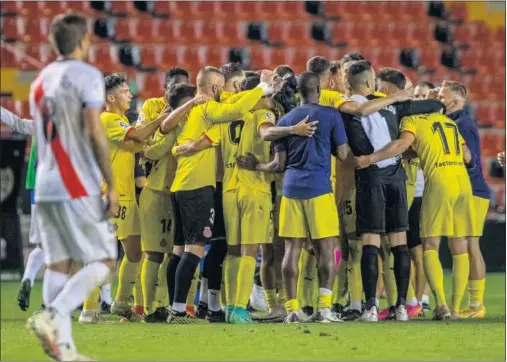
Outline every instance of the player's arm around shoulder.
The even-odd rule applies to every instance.
[[[333,111],[330,115],[334,121],[332,125],[332,131],[331,135],[332,139],[332,144],[336,145],[336,156],[339,160],[344,161],[347,159],[350,149],[347,143],[348,141],[345,129],[343,120],[339,112]]]
[[[171,151],[174,146],[176,142],[176,135],[174,130],[164,136],[159,130],[155,135],[155,141],[150,145],[144,149],[144,157],[153,161],[158,160],[171,154]]]
[[[172,154],[176,157],[187,157],[217,145],[220,143],[222,132],[222,124],[216,124],[202,135],[201,138],[195,141],[191,141],[181,145],[178,145],[172,148]]]

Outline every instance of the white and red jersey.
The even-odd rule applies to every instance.
[[[35,194],[35,202],[56,201],[61,201],[83,197],[100,195],[101,191],[100,184],[102,176],[94,155],[91,144],[87,125],[85,121],[83,112],[85,108],[102,108],[105,101],[105,88],[103,75],[98,69],[84,62],[75,60],[57,60],[44,68],[31,86],[30,93],[30,110],[34,121],[38,155]]]

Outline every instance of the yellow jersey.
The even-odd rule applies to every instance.
[[[444,181],[448,178],[454,179],[457,176],[467,176],[467,171],[464,164],[462,146],[465,142],[459,131],[455,121],[440,113],[431,113],[433,114],[408,116],[403,118],[400,126],[402,132],[409,132],[415,135],[415,140],[412,146],[415,151],[419,156],[421,168],[422,168],[425,181],[429,182],[433,179],[438,179]]]
[[[263,192],[271,193],[270,182],[273,180],[269,174],[262,172],[255,172],[239,169],[236,164],[236,156],[245,155],[249,152],[255,155],[261,163],[266,163],[270,161],[270,143],[263,141],[259,134],[260,128],[265,124],[274,125],[275,117],[271,111],[267,110],[257,110],[257,111],[246,113],[242,120],[233,121],[232,123],[214,125],[205,135],[214,145],[220,145],[225,170],[223,181],[223,190],[224,192],[236,189],[241,185]]]
[[[164,111],[167,106],[164,96],[159,98],[151,98],[145,101],[143,105],[137,121],[136,128],[146,123],[149,123],[157,118]]]
[[[178,127],[177,140],[177,146],[190,142],[199,140],[203,134],[211,128],[214,123],[224,122],[228,122],[240,119],[253,108],[263,95],[263,90],[260,88],[255,88],[247,93],[233,104],[219,103],[214,100],[193,107],[187,115],[183,123]],[[189,156],[179,157],[176,173],[171,189],[172,192],[198,189],[207,186],[216,186],[216,156],[214,148],[210,148]]]
[[[172,155],[171,151],[176,141],[176,133],[173,131],[163,136],[158,130],[155,135],[155,142],[144,150],[144,157],[154,162],[153,163],[144,187],[154,190],[170,193],[171,184],[172,184],[176,170],[177,164],[176,158]]]
[[[125,138],[128,132],[132,129],[126,116],[105,111],[100,115],[101,123],[105,130],[108,141],[109,151],[109,157],[113,175],[113,181],[118,197],[119,201],[135,201],[135,185],[134,176],[135,158],[134,153],[141,151],[141,145],[132,141],[125,142]],[[104,192],[106,187],[103,182],[102,188]]]

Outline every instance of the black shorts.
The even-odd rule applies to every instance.
[[[174,215],[173,213],[174,219],[173,223],[174,227],[174,245],[177,246],[184,246],[185,244],[185,239],[184,235],[180,209],[178,203],[176,199],[175,193],[171,193],[171,199]]]
[[[408,214],[407,197],[405,181],[395,181],[395,182],[383,185],[373,186],[365,184],[356,184],[356,232],[359,236],[365,233],[380,234],[402,232],[408,230]]]
[[[214,208],[215,212],[214,219],[214,223],[212,231],[213,237],[212,235],[212,240],[225,240],[226,238],[225,228],[225,224],[223,212],[223,204],[222,195],[223,187],[221,182],[217,182],[215,191],[214,192]]]
[[[195,244],[204,245],[210,242],[213,235],[212,231],[214,222],[214,189],[211,185],[198,189],[186,191],[179,191],[175,192],[176,206],[179,210],[179,214],[181,221],[183,233],[183,237],[185,244]]]
[[[409,249],[422,245],[420,234],[420,228],[419,224],[421,211],[422,197],[415,197],[412,204],[408,214],[409,222],[409,229],[407,233],[407,245]]]

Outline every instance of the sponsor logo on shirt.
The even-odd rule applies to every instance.
[[[130,126],[124,122],[122,120],[119,124],[122,128],[126,129],[130,128]]]

